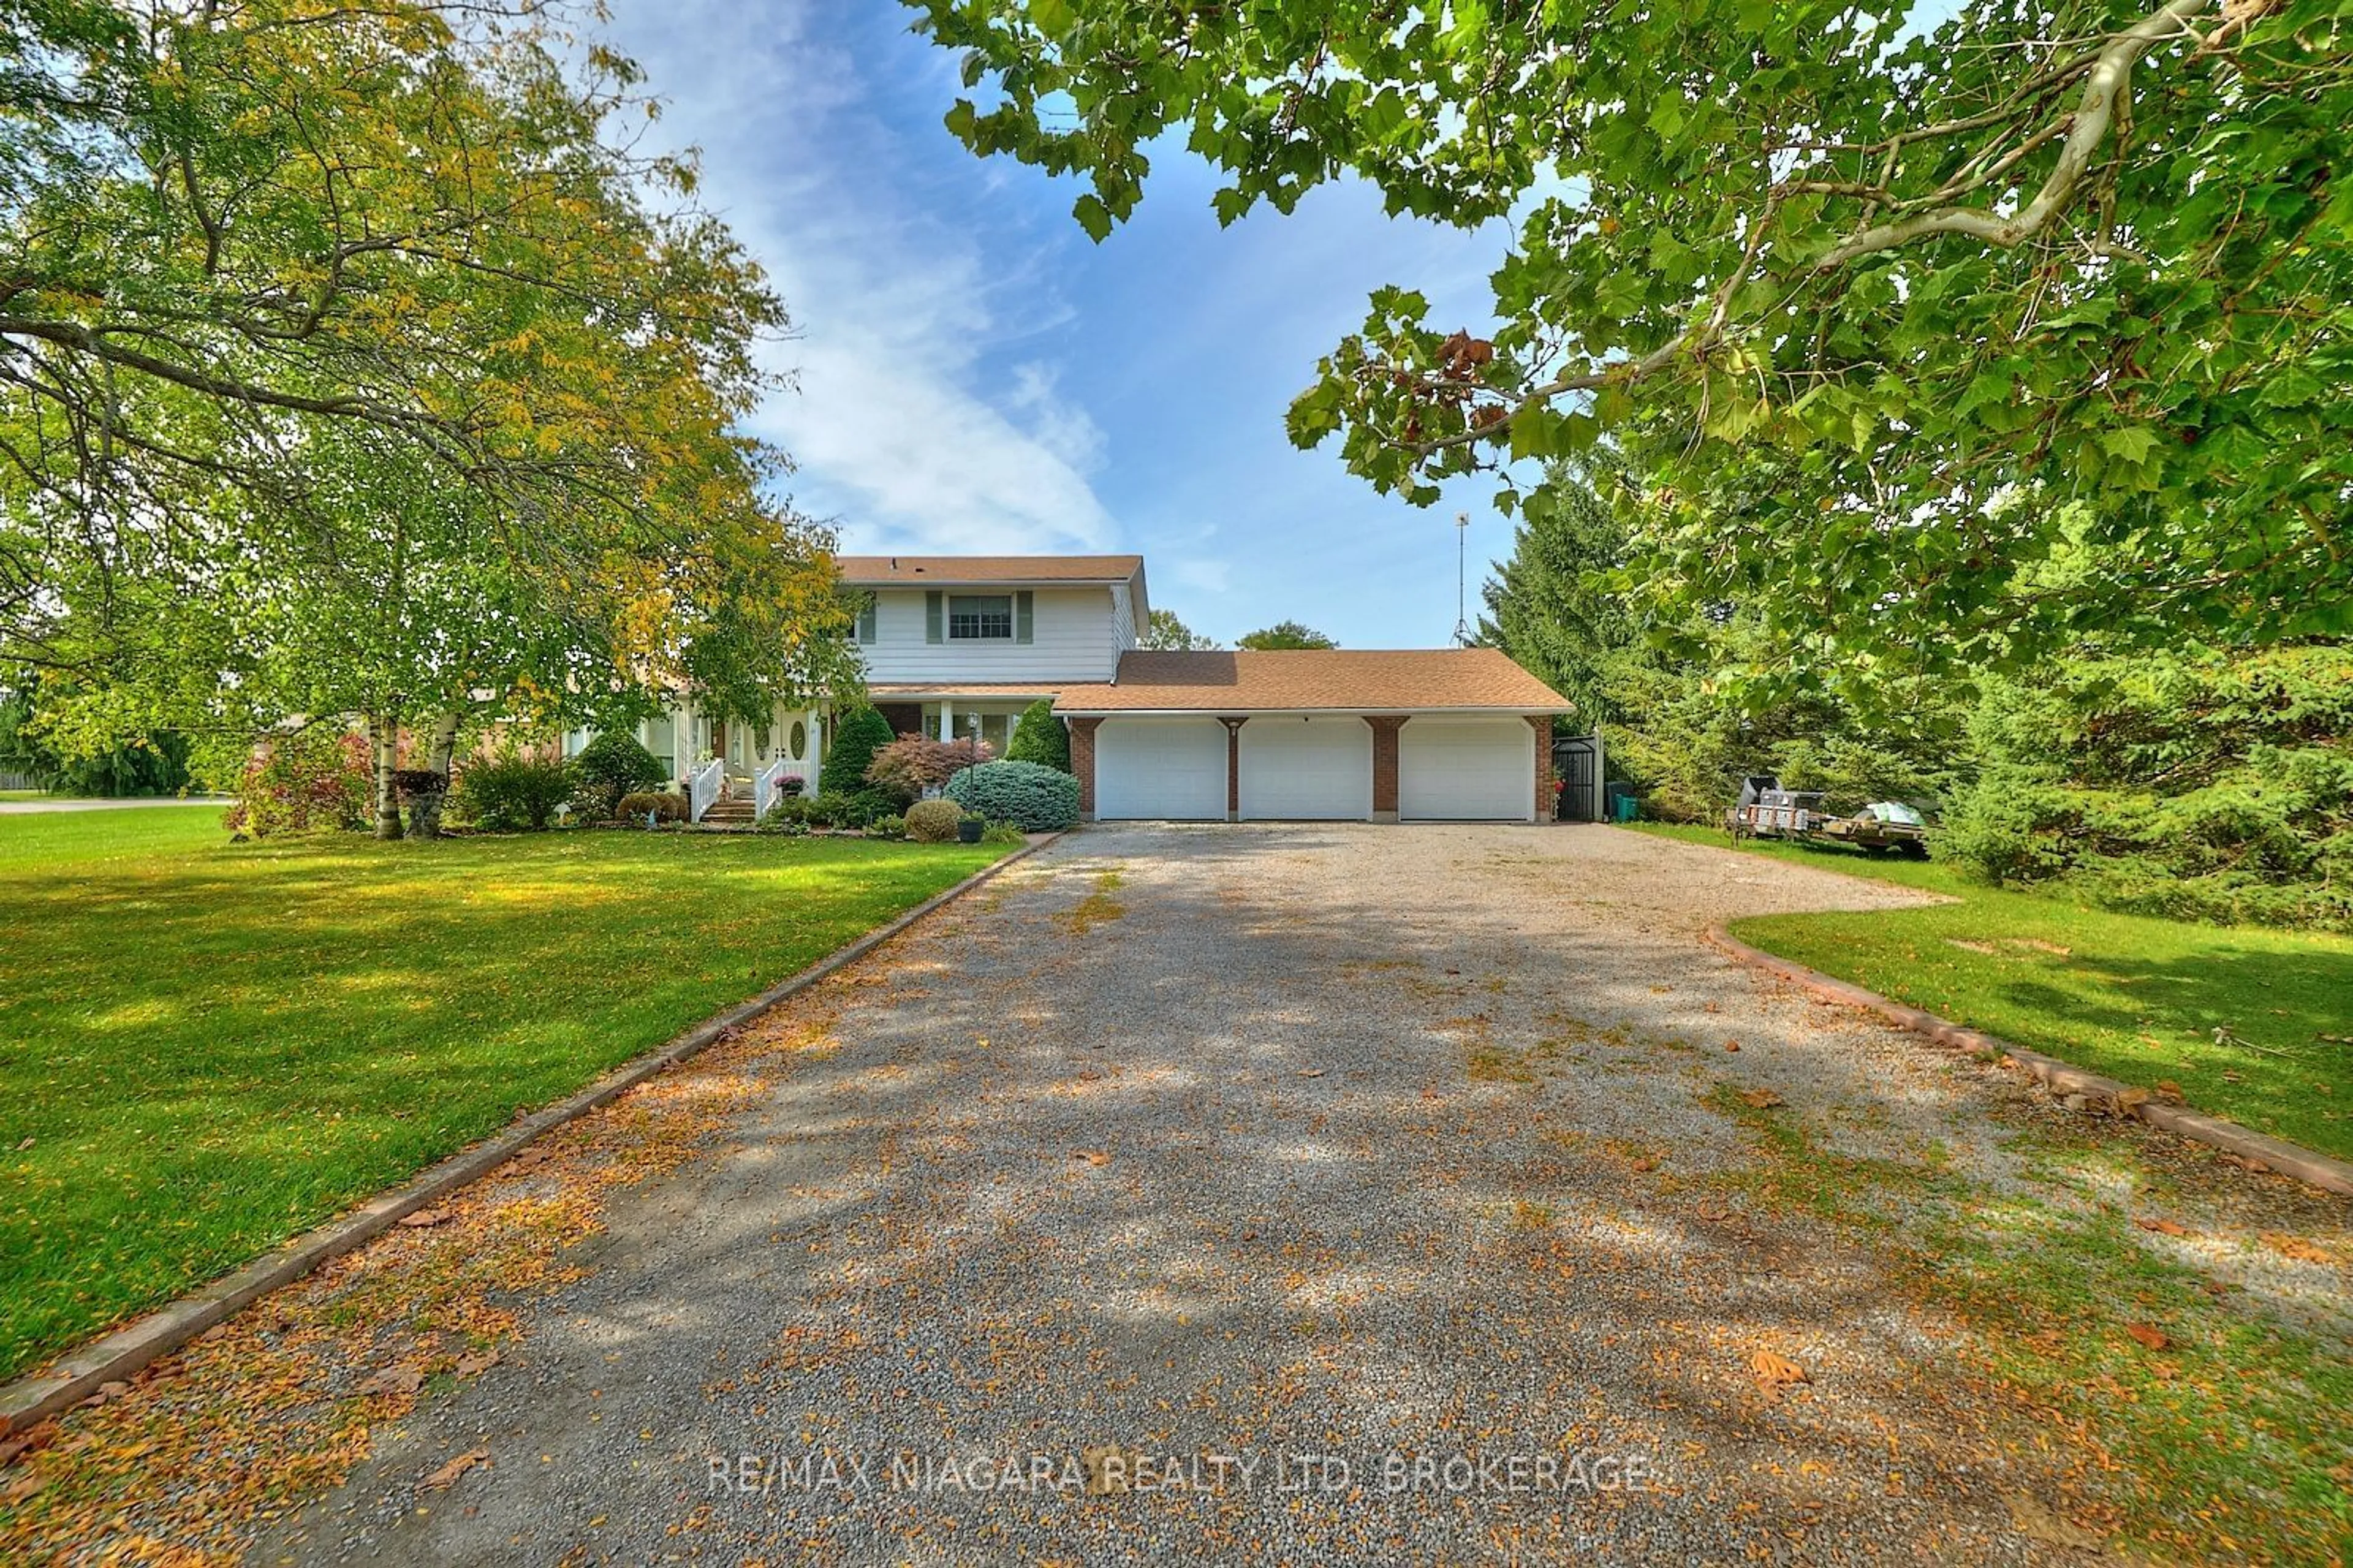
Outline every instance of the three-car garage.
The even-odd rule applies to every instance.
[[[1549,814],[1548,748],[1538,743],[1566,703],[1495,649],[1451,649],[1370,653],[1335,650],[1134,652],[1122,656],[1114,681],[1063,690],[1055,706],[1070,725],[1073,770],[1081,781],[1082,811],[1097,819],[1530,821]]]

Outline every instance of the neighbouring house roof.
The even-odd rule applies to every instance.
[[[1055,710],[1066,714],[1171,712],[1332,711],[1382,714],[1462,710],[1534,714],[1568,711],[1572,705],[1496,648],[1423,650],[1131,651],[1122,655],[1113,682],[1065,685]]]

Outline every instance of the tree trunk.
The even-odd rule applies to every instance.
[[[397,764],[398,721],[394,716],[381,715],[369,718],[368,726],[373,755],[375,827],[375,835],[378,839],[394,840],[403,837],[397,791],[394,776]]]
[[[410,829],[413,836],[428,839],[439,837],[438,826],[450,781],[454,744],[462,716],[456,709],[443,712],[436,721],[429,745],[427,766],[442,778],[441,790],[417,797],[410,809]]]

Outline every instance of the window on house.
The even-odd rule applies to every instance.
[[[857,643],[863,645],[871,645],[877,642],[877,610],[875,597],[871,594],[863,595],[857,616],[854,636]]]
[[[1011,639],[1014,635],[1013,597],[1009,595],[950,595],[947,603],[948,637],[952,639]]]

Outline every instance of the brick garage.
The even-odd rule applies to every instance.
[[[1551,816],[1549,736],[1553,716],[1568,710],[1565,700],[1496,649],[1131,652],[1122,657],[1113,681],[1064,689],[1055,708],[1069,722],[1084,814],[1093,818],[1532,821]]]

